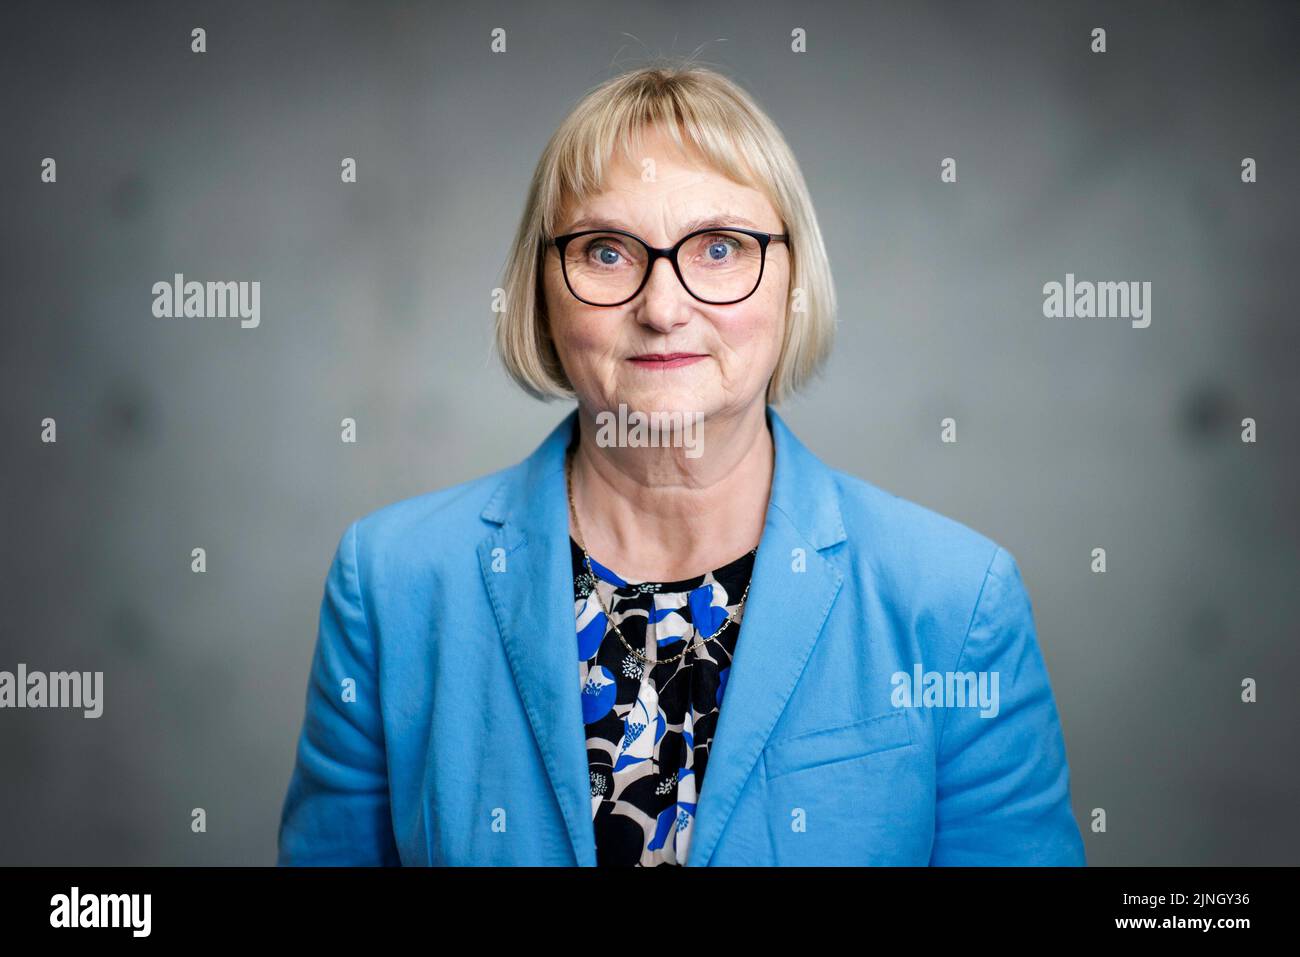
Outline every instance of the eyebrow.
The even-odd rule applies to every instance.
[[[724,228],[728,226],[741,226],[762,231],[762,228],[743,216],[727,212],[719,212],[695,219],[683,224],[681,228],[681,235],[707,228]],[[571,223],[565,232],[570,233],[586,229],[610,228],[631,231],[628,226],[615,219],[596,217],[583,217]]]

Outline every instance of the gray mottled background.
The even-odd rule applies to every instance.
[[[817,203],[842,303],[839,345],[825,379],[784,414],[824,460],[970,525],[1009,547],[1023,567],[1067,737],[1075,805],[1092,865],[1300,863],[1296,617],[1300,604],[1300,499],[1297,495],[1297,188],[1300,4],[597,3],[535,4],[112,4],[6,3],[0,11],[0,278],[3,282],[0,669],[104,670],[106,713],[0,711],[0,864],[270,864],[300,723],[324,574],[346,524],[381,505],[495,470],[527,455],[568,407],[536,403],[511,388],[490,352],[490,304],[533,165],[551,131],[586,88],[655,54],[693,54],[746,85],[788,135]],[[1153,323],[1044,321],[1041,286],[1065,277],[1152,282]],[[262,324],[153,318],[151,285],[178,271],[190,278],[262,282]],[[341,157],[358,159],[360,183],[340,184]],[[958,419],[958,445],[938,442],[943,416]],[[359,444],[339,442],[342,417],[359,420]],[[1088,52],[1092,27],[1108,29],[1109,53]],[[1107,547],[1109,573],[1090,573],[1089,550]],[[1259,680],[1259,703],[1239,703],[1242,677]],[[1258,444],[1238,440],[1242,416],[1258,419]],[[940,184],[939,162],[955,156],[960,182]],[[190,53],[191,27],[208,29],[208,53]],[[1243,156],[1259,161],[1259,183],[1239,181]],[[190,833],[191,808],[208,810],[208,834]],[[43,157],[58,159],[58,184],[39,182]],[[38,441],[43,417],[58,420],[57,445]],[[508,53],[489,52],[491,28],[507,29]],[[808,53],[789,52],[792,28],[808,30]],[[194,546],[208,549],[208,573],[190,573]],[[1107,809],[1108,833],[1087,829],[1094,807]]]

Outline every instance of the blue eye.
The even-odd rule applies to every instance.
[[[709,244],[707,251],[709,258],[715,261],[726,258],[729,253],[733,250],[733,246],[728,240],[718,239]]]
[[[599,267],[611,267],[621,265],[624,260],[624,254],[622,250],[620,241],[608,236],[592,237],[582,244],[581,254],[583,258]]]

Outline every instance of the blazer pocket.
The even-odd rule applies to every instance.
[[[899,709],[850,723],[801,733],[771,742],[764,750],[767,780],[771,780],[785,774],[911,745],[911,738],[906,713]]]

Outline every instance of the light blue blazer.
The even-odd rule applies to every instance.
[[[768,409],[776,456],[773,484],[738,646],[727,684],[694,822],[687,865],[1083,865],[1086,860],[1072,805],[1063,735],[1019,568],[1007,549],[954,521],[826,466]],[[581,694],[563,461],[576,421],[575,411],[520,464],[476,480],[384,507],[347,527],[328,571],[297,756],[279,826],[279,865],[595,865],[596,854]],[[997,709],[955,694],[997,674]]]

